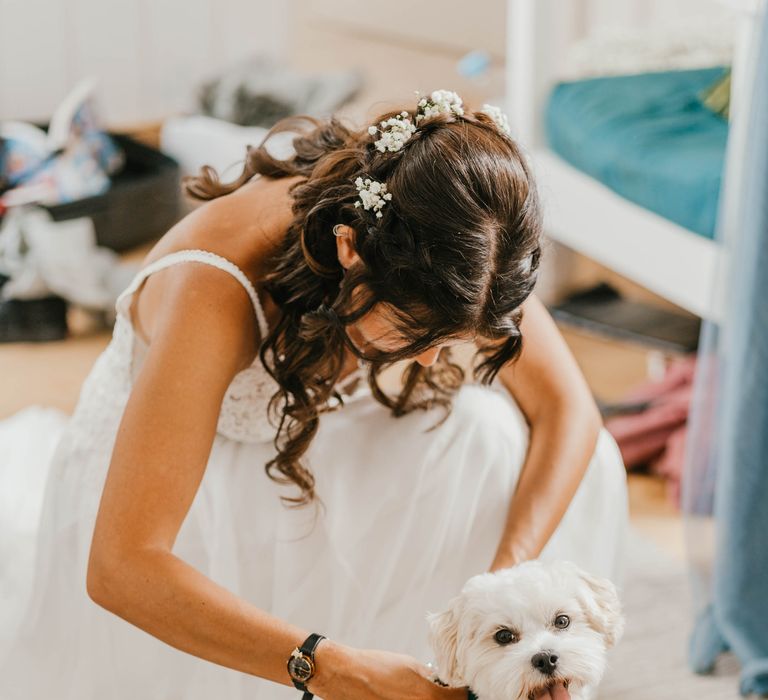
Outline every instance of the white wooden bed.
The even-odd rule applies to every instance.
[[[527,145],[536,170],[544,204],[546,233],[551,239],[589,257],[700,317],[716,320],[721,315],[717,282],[722,269],[720,249],[717,244],[623,198],[596,180],[572,167],[546,147],[542,126],[542,115],[548,94],[560,74],[569,44],[585,36],[596,3],[605,15],[605,0],[508,0],[507,27],[507,110],[518,138]],[[760,6],[760,0],[723,0],[709,4],[712,11],[723,11],[723,4],[739,12],[734,40],[733,81],[731,106],[732,124],[741,112],[743,76],[740,65],[749,47],[755,18]],[[708,4],[704,1],[672,0],[662,3],[651,0],[613,0],[614,21],[649,25],[660,17],[668,19],[670,10],[703,12]]]

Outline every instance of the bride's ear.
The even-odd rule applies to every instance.
[[[334,228],[334,233],[336,237],[337,254],[340,264],[346,269],[361,259],[354,248],[354,241],[355,231],[351,227],[341,224]]]

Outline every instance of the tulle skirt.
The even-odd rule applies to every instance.
[[[441,609],[470,576],[487,570],[492,561],[528,445],[528,427],[517,404],[503,387],[464,386],[456,397],[452,413],[438,428],[439,409],[394,418],[368,394],[359,396],[337,411],[325,414],[307,457],[316,478],[321,508],[287,509],[278,498],[296,492],[272,482],[262,467],[274,453],[271,444],[249,444],[216,436],[202,483],[173,548],[176,555],[250,603],[299,626],[353,646],[381,648],[408,653],[425,662],[432,658],[426,639],[425,612]],[[33,407],[0,422],[0,555],[0,699],[5,700],[269,700],[298,697],[296,690],[225,668],[177,650],[95,604],[87,595],[85,579],[92,529],[111,450],[111,440],[96,441],[97,449],[83,449],[92,426],[55,410]],[[543,559],[565,558],[621,584],[627,517],[626,475],[615,441],[603,430],[586,474],[564,518],[542,554]],[[98,430],[116,432],[122,411],[117,403],[102,414]]]

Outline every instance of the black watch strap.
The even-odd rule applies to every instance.
[[[319,642],[326,638],[323,634],[312,633],[307,638],[298,648],[302,655],[309,656],[314,666],[314,654]],[[314,696],[309,690],[304,682],[299,681],[292,677],[291,679],[295,687],[304,693],[302,700],[311,700]]]
[[[314,653],[320,641],[325,638],[323,634],[311,633],[299,648],[302,653],[310,657],[314,662]]]

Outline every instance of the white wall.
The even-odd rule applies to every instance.
[[[500,57],[505,54],[505,24],[506,0],[482,0],[478,3],[465,0],[419,0],[415,2],[390,4],[379,2],[366,2],[362,0],[303,0],[305,10],[323,20],[330,21],[340,27],[355,28],[369,36],[404,41],[438,52],[455,50],[464,51],[482,49]]]
[[[266,51],[280,57],[287,48],[285,39],[289,29],[295,0],[0,0],[0,119],[45,120],[71,87],[83,77],[91,75],[99,79],[98,97],[102,118],[111,128],[153,120],[184,110],[191,104],[196,86],[204,79],[252,53]]]
[[[484,48],[501,60],[506,50],[506,5],[517,0],[484,0],[472,3],[465,0],[420,0],[415,3],[389,6],[361,0],[0,0],[0,119],[45,120],[62,97],[81,78],[91,74],[100,79],[101,114],[110,126],[132,125],[182,111],[191,104],[194,88],[204,79],[253,52],[266,51],[285,57],[296,12],[352,30],[362,37],[378,37],[415,45],[435,52],[456,55],[473,48]],[[696,17],[701,0],[547,0],[551,13],[543,30],[546,39],[542,61],[550,60],[563,15],[574,15],[581,34],[615,25],[632,26],[650,21]]]

